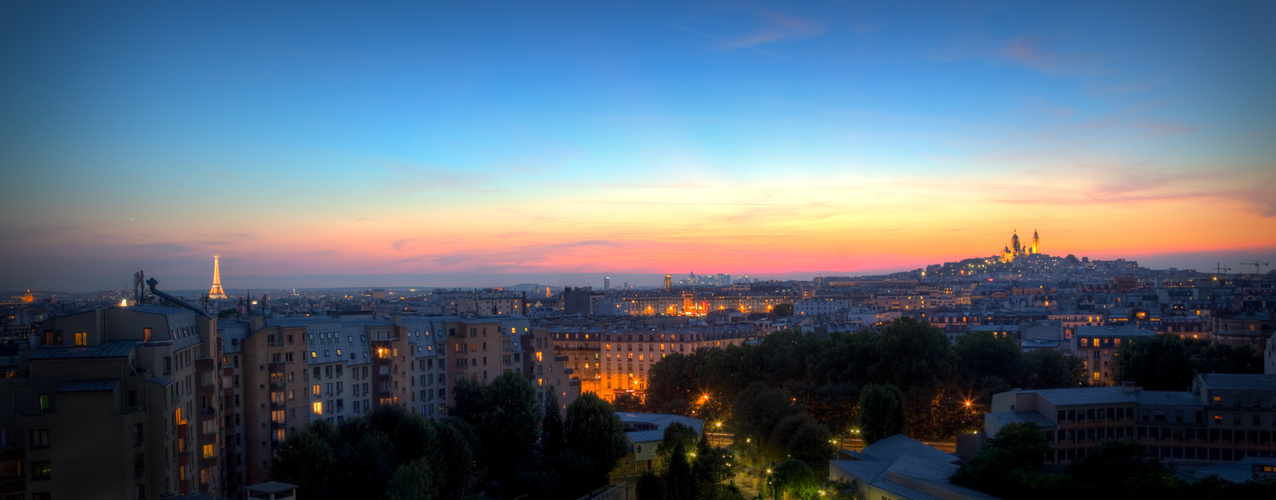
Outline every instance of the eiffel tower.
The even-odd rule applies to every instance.
[[[214,271],[213,282],[208,295],[208,299],[226,299],[227,297],[221,285],[218,258],[217,254],[214,257]]]

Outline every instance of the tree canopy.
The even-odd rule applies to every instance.
[[[904,432],[906,420],[903,394],[895,386],[867,385],[860,393],[859,425],[862,439],[868,444]]]

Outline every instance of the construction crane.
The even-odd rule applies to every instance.
[[[1240,265],[1254,265],[1256,270],[1255,274],[1257,275],[1261,274],[1260,266],[1266,266],[1270,265],[1266,262],[1257,261],[1253,262],[1240,263]]]

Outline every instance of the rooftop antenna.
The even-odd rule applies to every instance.
[[[143,270],[140,270],[134,273],[134,287],[135,303],[141,305],[145,297],[144,274]]]

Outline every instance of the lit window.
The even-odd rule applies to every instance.
[[[203,458],[213,458],[215,455],[215,448],[213,444],[207,444],[202,447]]]
[[[75,338],[75,346],[87,346],[87,332],[77,332],[74,334]]]
[[[51,466],[49,461],[31,461],[31,476],[33,480],[46,480],[51,478]]]
[[[312,351],[311,353],[311,357],[314,358],[318,357],[317,356],[317,352],[316,351]]]
[[[314,402],[312,405],[312,410],[314,414],[319,415],[323,414],[323,402]]]

